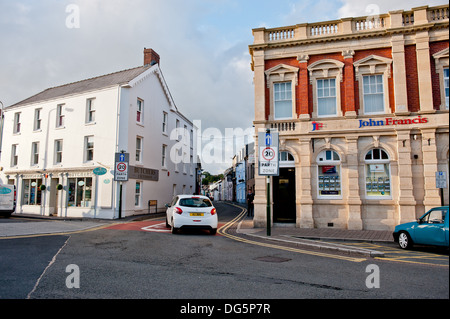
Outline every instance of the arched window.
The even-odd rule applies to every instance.
[[[281,151],[279,154],[279,167],[295,167],[295,161],[293,155],[289,152],[285,151]]]
[[[338,153],[332,150],[323,150],[317,157],[316,161],[318,165],[318,194],[319,198],[341,198],[342,195],[341,190],[341,181],[340,177],[341,173],[341,159]]]
[[[365,162],[366,182],[365,184],[367,197],[380,198],[386,199],[387,198],[391,198],[390,165],[390,160],[388,154],[382,149],[376,148],[369,151],[365,156]]]

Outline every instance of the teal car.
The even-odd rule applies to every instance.
[[[449,247],[449,206],[445,206],[441,207],[435,207],[430,210],[415,222],[406,223],[396,226],[393,234],[394,240],[399,244],[400,248],[405,249],[411,248],[414,244],[440,246]]]

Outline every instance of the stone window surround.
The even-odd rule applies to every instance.
[[[383,74],[384,105],[384,114],[388,114],[391,113],[390,105],[389,100],[389,85],[388,80],[391,76],[391,69],[392,59],[382,57],[375,55],[370,55],[353,63],[355,70],[355,80],[359,82],[359,94],[360,108],[358,114],[365,115],[364,109],[363,76],[370,75],[376,75]]]
[[[449,66],[449,48],[446,48],[432,55],[435,60],[435,66],[436,72],[439,76],[440,90],[441,101],[440,110],[448,110],[445,104],[445,100],[444,79],[444,68],[448,68]]]
[[[318,108],[317,85],[317,80],[322,79],[336,79],[336,115],[326,116],[319,116],[322,117],[342,117],[341,100],[341,88],[340,84],[343,80],[343,73],[344,63],[337,60],[331,59],[322,59],[311,64],[308,68],[310,84],[312,85],[313,89],[313,108],[312,117],[315,118],[319,117],[318,114]]]
[[[291,82],[292,100],[292,118],[295,119],[299,117],[296,111],[296,88],[298,84],[298,74],[299,68],[283,64],[278,65],[265,71],[267,83],[267,88],[269,88],[270,99],[270,109],[269,120],[276,120],[274,117],[275,112],[274,107],[274,84],[284,82]]]

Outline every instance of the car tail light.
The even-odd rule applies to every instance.
[[[211,211],[211,215],[215,215],[216,214],[216,210],[214,207]]]
[[[175,211],[174,212],[181,215],[183,211],[182,210],[181,208],[177,207],[175,207]]]

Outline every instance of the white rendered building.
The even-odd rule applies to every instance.
[[[123,182],[121,217],[164,210],[164,206],[176,194],[195,192],[195,171],[192,146],[193,124],[179,112],[172,98],[159,66],[159,55],[151,49],[145,49],[143,66],[48,89],[12,106],[5,108],[1,160],[0,182],[17,185],[17,205],[16,214],[33,214],[66,217],[87,217],[113,219],[119,217],[119,182],[114,181],[114,161],[116,152],[124,151],[129,153],[129,181]],[[171,159],[171,153],[183,155],[183,162],[176,164]],[[106,168],[106,173],[102,175],[94,174],[96,168]],[[174,128],[180,128],[179,133],[187,132],[184,136],[176,136]]]

